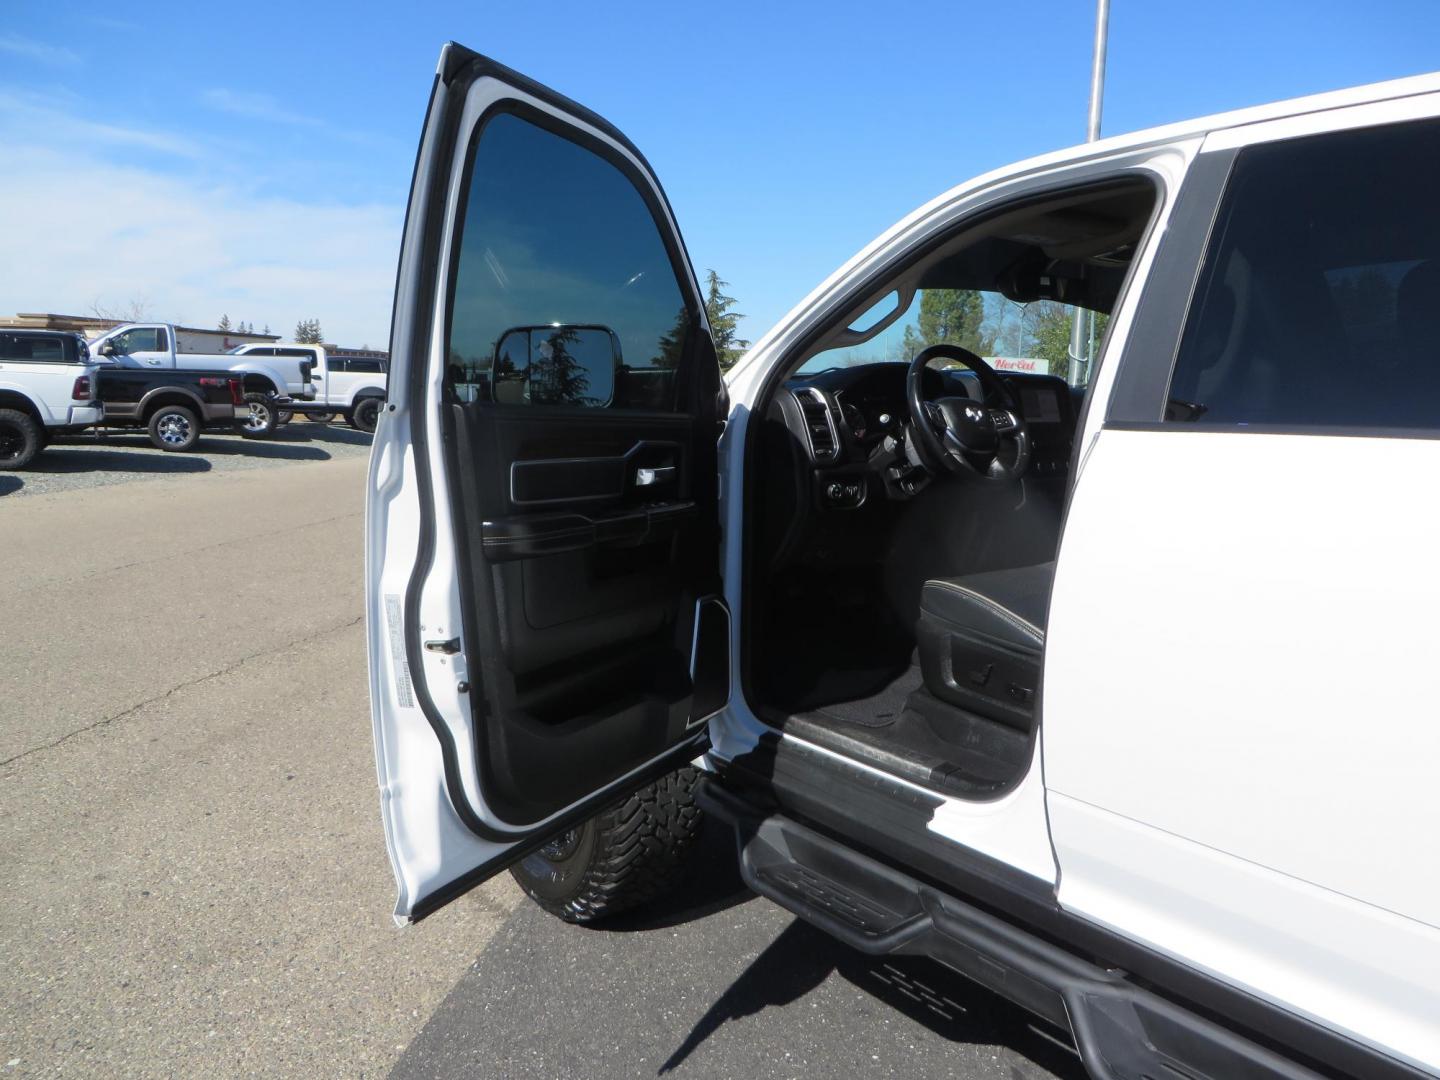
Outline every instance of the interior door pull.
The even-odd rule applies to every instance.
[[[461,640],[457,637],[445,640],[429,640],[424,643],[424,650],[431,652],[452,655],[461,651]]]
[[[676,471],[675,466],[666,466],[662,467],[651,467],[637,468],[635,476],[635,486],[652,486],[673,479]]]

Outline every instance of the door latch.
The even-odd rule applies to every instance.
[[[461,651],[461,643],[459,637],[442,640],[429,640],[424,642],[424,649],[429,652],[452,655]]]

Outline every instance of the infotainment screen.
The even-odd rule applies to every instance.
[[[1023,388],[1020,392],[1022,413],[1026,423],[1059,423],[1061,419],[1059,396],[1051,389]]]

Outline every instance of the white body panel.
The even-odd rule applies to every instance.
[[[100,410],[96,407],[71,399],[77,377],[94,374],[95,365],[79,363],[52,363],[17,360],[0,360],[0,390],[17,393],[32,403],[46,426],[92,424],[98,422]]]
[[[1440,740],[1419,676],[1433,663],[1433,640],[1422,628],[1440,600],[1434,553],[1440,545],[1440,516],[1428,498],[1413,498],[1414,480],[1440,467],[1440,441],[1169,431],[1104,431],[1088,455],[1070,508],[1052,600],[1045,669],[1044,748],[1063,904],[1303,1011],[1437,1067],[1440,1061],[1440,871],[1433,854],[1440,821],[1433,776]]]

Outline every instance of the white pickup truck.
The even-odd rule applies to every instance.
[[[276,425],[278,408],[289,405],[295,400],[308,400],[316,396],[307,359],[290,355],[245,356],[237,359],[237,354],[188,353],[177,350],[176,327],[167,323],[131,323],[118,326],[89,342],[90,351],[127,367],[190,370],[227,370],[244,374],[245,399],[251,412],[239,428],[247,437],[264,437],[272,433]]]
[[[77,335],[57,330],[0,330],[0,470],[17,470],[27,466],[56,433],[79,430],[93,425],[101,419],[101,407],[94,397],[94,370],[85,341]]]
[[[311,362],[310,374],[316,388],[313,399],[304,403],[291,403],[280,411],[280,423],[288,422],[295,412],[314,420],[327,421],[339,413],[353,427],[365,432],[373,432],[387,392],[387,362],[379,357],[332,354],[321,344],[281,343],[273,344],[255,343],[243,345],[231,350],[231,355],[261,358],[275,357]]]
[[[575,923],[600,919],[678,882],[703,810],[730,828],[748,886],[867,955],[927,954],[1068,1032],[1093,1080],[1440,1080],[1440,728],[1428,681],[1436,662],[1440,524],[1432,489],[1440,464],[1440,73],[1126,134],[999,169],[931,200],[862,250],[763,335],[722,383],[700,289],[665,194],[640,151],[604,119],[514,71],[450,44],[434,76],[401,247],[390,353],[394,380],[371,458],[366,527],[367,632],[381,808],[402,923],[425,917],[508,866],[541,907]],[[1097,356],[1070,363],[1070,378],[1003,369],[934,332],[905,360],[883,360],[881,335],[916,328],[934,290],[979,292],[987,315],[1040,301],[1110,316]],[[616,1044],[638,1064],[651,1037],[642,1023]],[[739,967],[753,944],[736,933],[722,961]]]

